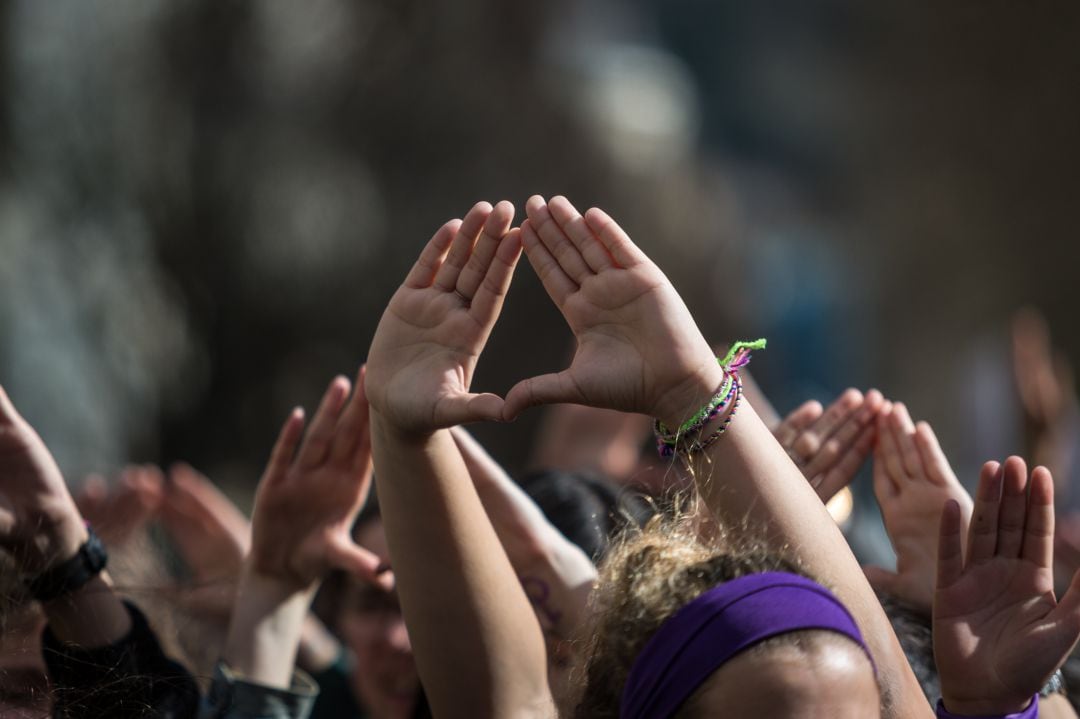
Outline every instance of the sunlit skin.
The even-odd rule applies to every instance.
[[[412,716],[420,686],[411,646],[397,598],[374,585],[353,579],[348,583],[338,621],[340,634],[356,658],[355,670],[351,679],[352,689],[361,703],[373,719],[405,719]],[[374,553],[385,563],[390,560],[382,521],[374,520],[366,523],[355,533],[358,544]]]
[[[712,674],[693,701],[695,716],[727,716],[766,717],[781,719],[863,719],[880,716],[880,697],[870,661],[862,649],[847,639],[839,637],[822,641],[803,642],[803,646],[779,645],[740,654]]]

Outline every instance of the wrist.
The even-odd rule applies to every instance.
[[[652,411],[652,415],[667,427],[676,429],[708,403],[725,379],[724,369],[720,367],[715,358],[710,357],[708,361],[703,364],[676,386],[664,392]]]

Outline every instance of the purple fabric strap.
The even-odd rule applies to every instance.
[[[670,716],[716,669],[740,652],[770,637],[807,629],[829,630],[848,636],[870,654],[850,613],[828,590],[808,578],[783,572],[770,572],[748,575],[717,585],[685,605],[663,624],[636,658],[623,690],[620,703],[620,719],[663,719]]]
[[[946,710],[942,700],[938,701],[936,709],[936,716],[940,719],[1038,719],[1039,696],[1036,693],[1033,697],[1029,706],[1020,712],[1003,715],[983,715],[977,716],[953,714]]]

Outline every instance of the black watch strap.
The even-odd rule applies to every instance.
[[[103,544],[96,534],[88,527],[88,538],[73,557],[49,569],[31,581],[29,587],[32,597],[41,602],[52,600],[77,590],[103,571],[107,563],[107,553]]]

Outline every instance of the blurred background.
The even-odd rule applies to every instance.
[[[531,193],[565,194],[580,207],[604,206],[667,272],[716,342],[766,335],[771,345],[753,361],[755,375],[782,414],[812,396],[828,402],[846,386],[878,387],[933,423],[960,476],[972,479],[981,460],[1022,449],[1020,408],[1012,384],[1008,319],[1023,304],[1041,308],[1065,357],[1080,357],[1075,298],[1079,252],[1075,227],[1080,161],[1080,5],[1069,2],[858,2],[854,0],[648,0],[553,2],[334,0],[289,1],[25,0],[0,6],[0,381],[57,455],[68,476],[113,471],[128,461],[189,461],[240,495],[253,489],[281,421],[295,403],[312,408],[332,374],[356,372],[387,299],[435,228],[481,199],[523,202]],[[520,376],[558,369],[568,358],[570,335],[525,262],[473,386],[502,393]],[[510,426],[477,427],[477,434],[513,472],[525,466],[537,411]]]

